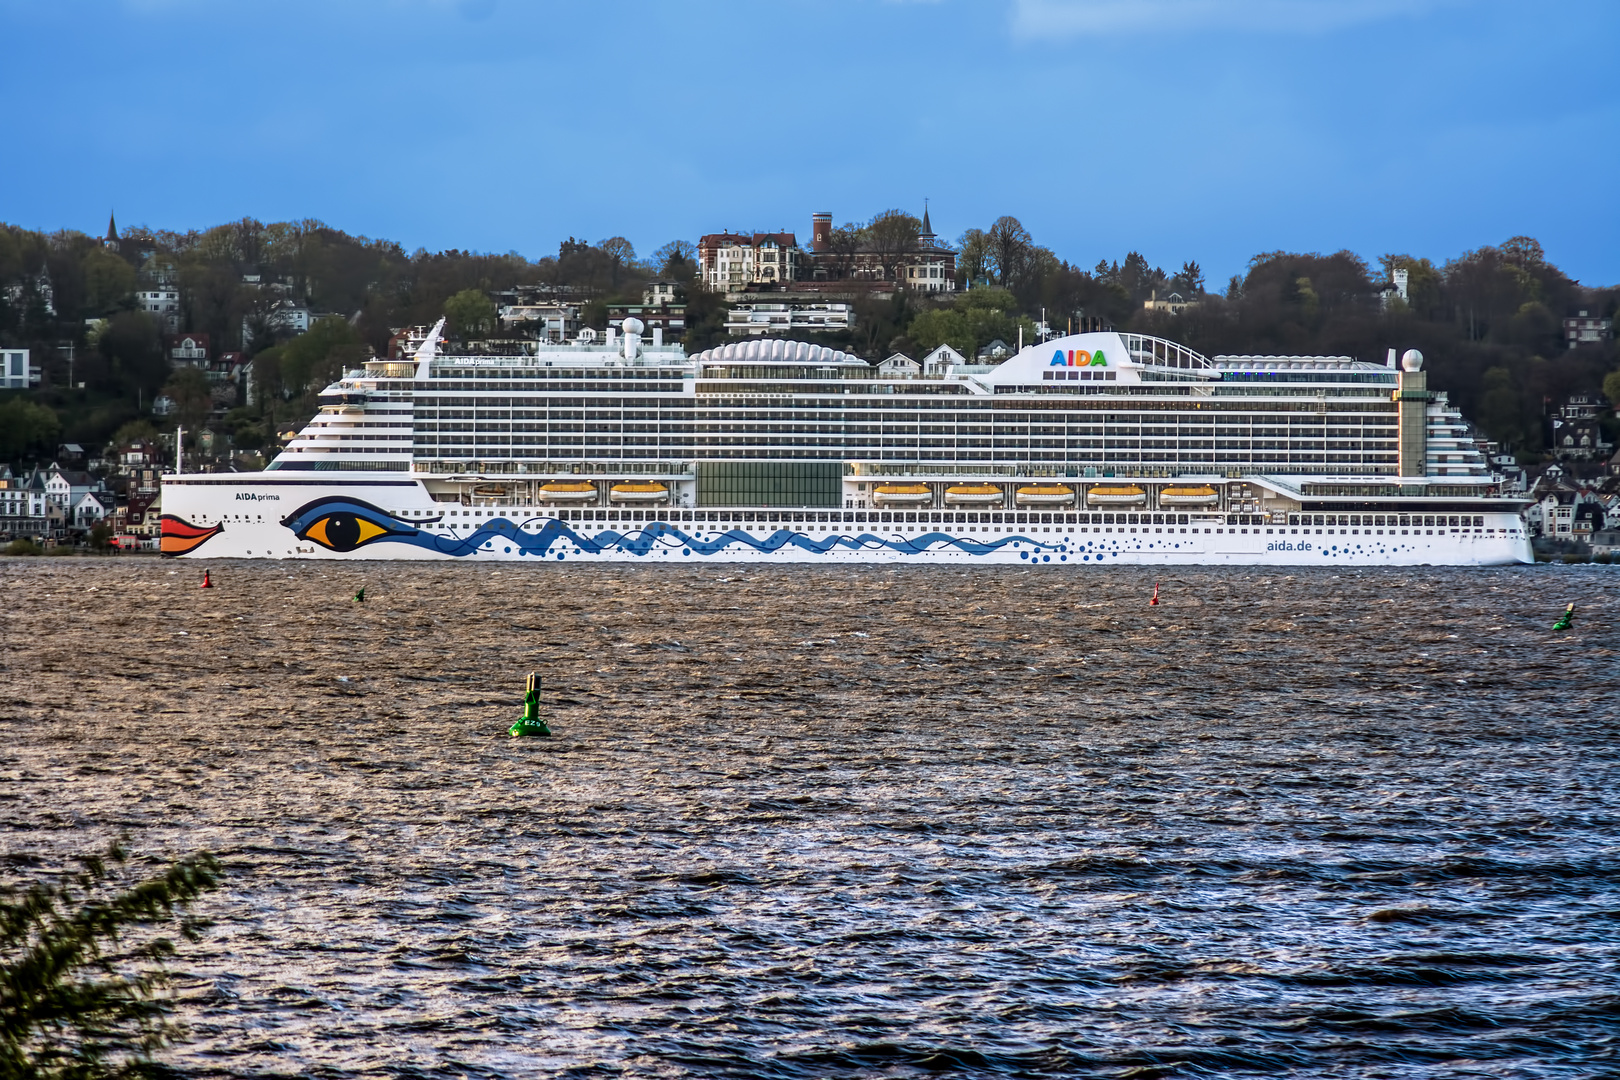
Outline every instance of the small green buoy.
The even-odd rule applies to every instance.
[[[1553,631],[1560,631],[1568,629],[1572,625],[1573,610],[1575,605],[1571,601],[1564,612],[1552,627]]]
[[[522,717],[509,728],[509,736],[548,736],[552,734],[550,728],[538,714],[540,683],[539,677],[531,671],[527,680]]]
[[[362,586],[351,599],[355,602],[364,602],[365,598],[365,587]]]

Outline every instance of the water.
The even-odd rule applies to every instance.
[[[169,561],[0,560],[5,605],[0,704],[0,854],[47,868],[126,831],[149,860],[210,847],[229,864],[228,884],[203,904],[217,925],[179,966],[193,1042],[171,1056],[185,1075],[827,1077],[956,1075],[1464,1077],[1613,1075],[1620,1030],[1620,682],[1615,671],[1620,575],[1604,567],[1316,572],[1177,570],[1151,608],[1152,571],[632,568],[214,563],[217,590],[199,591],[200,565]],[[553,740],[507,739],[528,670],[542,672]],[[1547,629],[1570,598],[1579,601],[1571,632]]]

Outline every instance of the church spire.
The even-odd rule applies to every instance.
[[[919,234],[919,239],[925,242],[932,242],[935,236],[930,223],[929,212],[926,198],[925,200],[925,210]]]
[[[109,216],[109,222],[107,234],[104,240],[104,246],[113,248],[117,248],[119,241],[114,213],[110,211]]]

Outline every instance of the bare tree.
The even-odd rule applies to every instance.
[[[620,235],[600,241],[596,247],[607,257],[609,269],[611,289],[617,290],[620,285],[622,272],[625,266],[633,262],[635,258],[635,252],[632,243]]]
[[[990,267],[996,272],[998,284],[1004,288],[1016,280],[1033,245],[1033,239],[1029,233],[1014,216],[1002,216],[996,220],[987,234],[987,243]]]
[[[657,266],[659,274],[668,279],[685,282],[694,277],[698,252],[696,246],[689,241],[677,239],[669,242],[657,249],[653,254],[653,259]]]
[[[852,223],[847,223],[831,230],[828,241],[828,248],[832,266],[838,279],[846,279],[852,274],[863,239],[863,228]]]
[[[921,224],[919,219],[898,209],[891,209],[876,215],[865,229],[869,248],[882,271],[885,279],[899,280],[907,260],[917,249]]]

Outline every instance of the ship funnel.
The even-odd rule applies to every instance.
[[[423,380],[430,378],[430,366],[437,353],[437,344],[447,319],[442,316],[434,325],[415,354],[417,366],[416,379]]]

